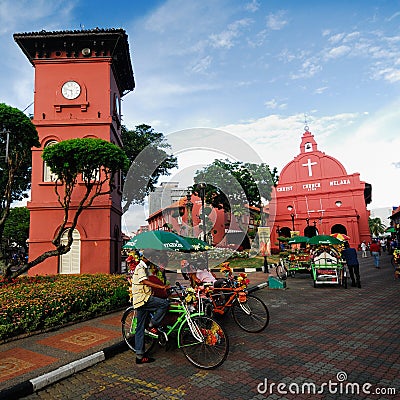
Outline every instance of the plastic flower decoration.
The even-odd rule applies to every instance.
[[[190,287],[186,289],[186,294],[185,301],[187,304],[191,304],[195,303],[197,299],[196,297],[196,293],[194,289]]]
[[[204,335],[205,339],[207,345],[211,345],[213,346],[217,344],[222,339],[224,335],[222,331],[220,329],[217,324],[213,323],[211,327],[207,329],[205,328],[201,328],[202,334]]]
[[[225,274],[227,277],[232,275],[233,270],[232,269],[229,265],[229,262],[225,262],[221,264],[220,271],[221,273],[225,273]]]
[[[237,279],[238,284],[243,287],[247,287],[247,286],[250,282],[251,281],[247,278],[247,274],[245,273],[240,273]]]
[[[139,264],[140,260],[139,255],[135,252],[130,252],[126,260],[127,265],[129,269],[128,272],[128,273],[133,274],[136,267]]]

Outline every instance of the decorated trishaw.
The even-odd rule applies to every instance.
[[[289,276],[295,277],[295,273],[309,273],[311,269],[310,248],[308,244],[309,238],[304,236],[295,236],[290,238],[287,243],[290,248],[288,251],[288,254],[285,261],[285,268]]]
[[[314,287],[324,284],[337,285],[347,287],[347,275],[345,266],[341,257],[341,253],[344,242],[332,236],[324,235],[317,235],[310,239],[308,242],[311,248],[311,270],[314,283]]]
[[[395,279],[400,279],[400,249],[394,249],[392,259],[391,261],[394,268]]]

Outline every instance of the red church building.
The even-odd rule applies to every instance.
[[[281,172],[275,192],[276,208],[276,216],[274,225],[271,231],[271,242],[273,247],[277,241],[278,236],[290,237],[293,231],[297,234],[311,237],[317,234],[343,233],[349,236],[351,245],[357,247],[364,239],[367,243],[371,238],[368,222],[369,212],[366,207],[371,200],[371,186],[360,180],[359,173],[348,174],[343,166],[339,161],[319,150],[313,135],[306,129],[301,139],[300,152],[294,159],[285,166]]]
[[[53,249],[52,241],[64,217],[63,210],[59,204],[54,189],[54,178],[41,157],[42,152],[45,147],[64,140],[76,138],[100,138],[122,147],[121,134],[121,98],[135,87],[126,32],[121,29],[96,29],[79,31],[35,32],[15,34],[14,39],[35,69],[34,105],[33,122],[38,130],[41,147],[32,150],[32,176],[31,199],[28,205],[30,212],[29,257],[31,261],[44,252]],[[110,195],[97,198],[91,207],[83,212],[73,233],[74,241],[70,252],[58,258],[54,257],[49,258],[29,271],[30,275],[41,274],[71,273],[118,272],[121,268],[121,246],[122,242],[121,221],[121,204],[122,188],[120,187]],[[80,199],[79,192],[81,188],[78,182],[77,193],[73,201]],[[74,202],[71,211],[69,218],[73,218]]]

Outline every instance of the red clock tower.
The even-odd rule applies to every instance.
[[[14,38],[35,69],[34,117],[33,122],[38,130],[41,147],[32,149],[32,178],[31,199],[28,205],[30,213],[29,257],[31,261],[44,252],[54,248],[52,241],[63,219],[63,211],[58,202],[54,189],[54,178],[41,157],[41,153],[46,146],[68,139],[90,137],[101,138],[122,147],[120,132],[121,124],[121,98],[135,87],[127,36],[123,29],[96,29],[79,31],[35,32],[14,34]],[[120,271],[121,227],[121,205],[122,187],[107,196],[99,196],[91,207],[83,212],[73,233],[74,242],[70,252],[58,258],[52,257],[31,269],[29,274],[84,273],[111,273]]]

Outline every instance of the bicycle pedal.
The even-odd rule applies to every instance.
[[[159,331],[158,337],[158,341],[159,345],[164,346],[166,346],[168,342],[168,337],[166,333],[162,331]]]
[[[158,338],[159,336],[159,334],[158,333],[154,333],[149,330],[145,329],[145,334],[149,336],[154,338]]]

